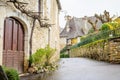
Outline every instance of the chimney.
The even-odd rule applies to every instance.
[[[81,19],[86,20],[87,20],[87,18],[89,17],[85,16]]]
[[[64,17],[66,21],[68,21],[72,19],[72,17],[68,15]]]

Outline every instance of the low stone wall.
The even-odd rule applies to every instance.
[[[113,39],[109,40],[101,40],[88,44],[77,48],[71,49],[70,56],[71,57],[86,57],[97,60],[104,61],[108,61],[114,63],[120,63],[120,39]]]

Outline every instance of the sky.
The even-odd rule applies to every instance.
[[[110,12],[110,15],[116,15],[120,16],[120,0],[60,0],[61,5],[62,9],[60,12],[60,27],[64,28],[65,26],[66,21],[65,21],[64,17],[65,15],[69,15],[73,17],[73,16],[76,17],[81,18],[79,17],[90,16],[94,16],[95,13],[99,14],[103,14],[104,10],[108,10],[106,11]]]

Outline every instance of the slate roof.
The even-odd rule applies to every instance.
[[[74,17],[71,21],[70,19],[69,25],[70,29],[67,37],[69,40],[69,38],[73,38],[81,36],[85,35],[84,34],[84,32],[82,26],[79,25],[83,25],[81,23],[82,20],[78,18],[76,18]]]
[[[71,20],[67,21],[65,27],[61,33],[60,32],[60,37],[66,37],[68,39],[79,37],[84,35],[88,33],[88,32],[92,27],[87,21],[86,19],[91,19],[89,20],[95,21],[96,19],[96,18],[92,16],[93,17],[89,17],[79,18],[73,17]],[[98,29],[101,25],[102,24],[101,21],[98,21],[97,25]],[[69,31],[66,30],[69,28]]]
[[[67,27],[66,26],[69,25],[69,20],[68,22],[67,20],[66,25],[64,29],[61,31],[60,36],[61,37],[67,37],[69,32],[67,32]]]

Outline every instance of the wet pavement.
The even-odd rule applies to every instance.
[[[21,80],[120,80],[120,64],[112,64],[103,62],[95,61],[90,59],[82,58],[65,58],[60,60],[60,65],[58,69],[58,70],[55,71],[55,72],[47,74],[39,74],[35,75],[34,74],[34,79],[33,78],[32,76],[30,76],[27,78],[21,79]],[[35,78],[36,76],[36,79]]]

